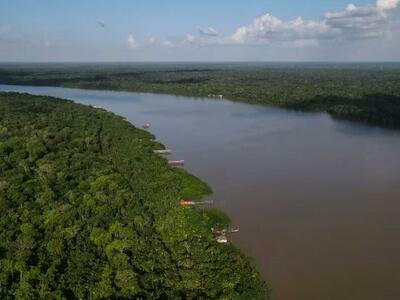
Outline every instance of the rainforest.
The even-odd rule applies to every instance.
[[[0,83],[7,84],[53,86],[73,87],[88,89],[117,90],[160,93],[213,98],[222,98],[249,103],[269,105],[303,111],[326,112],[337,118],[352,120],[384,127],[396,128],[400,126],[400,64],[396,63],[214,63],[143,63],[63,64],[59,63],[35,64],[10,64],[0,64]]]
[[[258,299],[268,298],[268,289],[249,259],[231,244],[219,244],[212,229],[229,227],[229,217],[214,208],[193,208],[180,205],[180,199],[187,198],[197,202],[212,192],[207,184],[182,169],[169,166],[167,160],[153,151],[164,148],[151,133],[137,128],[123,118],[102,109],[50,97],[4,92],[0,94],[0,299]]]

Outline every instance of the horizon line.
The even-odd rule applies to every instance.
[[[264,60],[260,61],[256,60],[230,61],[200,61],[202,60],[194,61],[171,61],[167,60],[165,61],[161,60],[157,61],[156,60],[152,61],[113,61],[108,61],[0,61],[0,64],[69,64],[102,64],[102,63],[106,64],[115,63],[113,64],[135,63],[139,64],[144,63],[158,63],[160,64],[165,63],[186,64],[190,63],[203,64],[210,64],[233,63],[297,63],[327,63],[325,64],[336,63],[350,64],[359,63],[400,63],[400,60],[396,61],[392,60],[370,60],[372,61],[365,60],[355,61],[347,60],[295,60],[282,60],[272,61]]]

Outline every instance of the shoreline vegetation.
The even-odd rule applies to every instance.
[[[123,118],[105,110],[50,97],[0,92],[0,299],[63,299],[68,298],[107,299],[269,299],[269,290],[247,257],[231,244],[219,244],[212,230],[229,226],[229,219],[224,213],[212,208],[196,209],[185,207],[179,204],[180,199],[186,198],[197,201],[212,192],[208,185],[182,169],[170,167],[166,159],[153,151],[164,149],[149,132],[136,128]]]
[[[222,98],[247,103],[269,105],[289,109],[313,112],[325,112],[336,118],[340,118],[388,128],[400,128],[400,63],[351,63],[347,64],[309,63],[271,63],[267,64],[243,63],[186,64],[158,63],[137,63],[69,64],[0,64],[0,83],[6,84],[52,86],[119,91],[146,92],[219,99]]]

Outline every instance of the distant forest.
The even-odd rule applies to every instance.
[[[0,299],[242,299],[268,299],[265,284],[247,258],[231,244],[217,243],[215,231],[229,226],[229,218],[214,208],[196,209],[180,205],[180,199],[187,198],[195,201],[212,192],[206,184],[183,170],[169,166],[166,159],[153,152],[163,148],[150,133],[136,128],[124,119],[102,109],[76,104],[71,101],[13,93],[0,93]]]
[[[0,64],[0,83],[28,85],[59,86],[92,89],[117,90],[163,93],[200,97],[223,98],[249,103],[270,105],[292,109],[317,112],[326,112],[335,117],[347,119],[385,127],[400,128],[400,64],[378,63],[327,64],[321,63],[247,64],[241,63],[233,64],[174,64],[170,63],[158,64],[121,64]]]

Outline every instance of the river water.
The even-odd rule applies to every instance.
[[[151,123],[150,131],[156,135],[158,140],[173,150],[172,158],[185,160],[187,169],[210,184],[214,191],[212,198],[215,204],[228,213],[240,230],[233,238],[233,242],[253,259],[255,264],[272,288],[274,300],[355,300],[400,299],[400,131],[380,129],[344,121],[335,120],[323,113],[304,113],[227,101],[151,94],[84,90],[50,87],[39,87],[0,85],[0,91],[15,91],[66,98],[81,103],[100,106],[128,118],[133,124],[140,126],[147,122]]]

